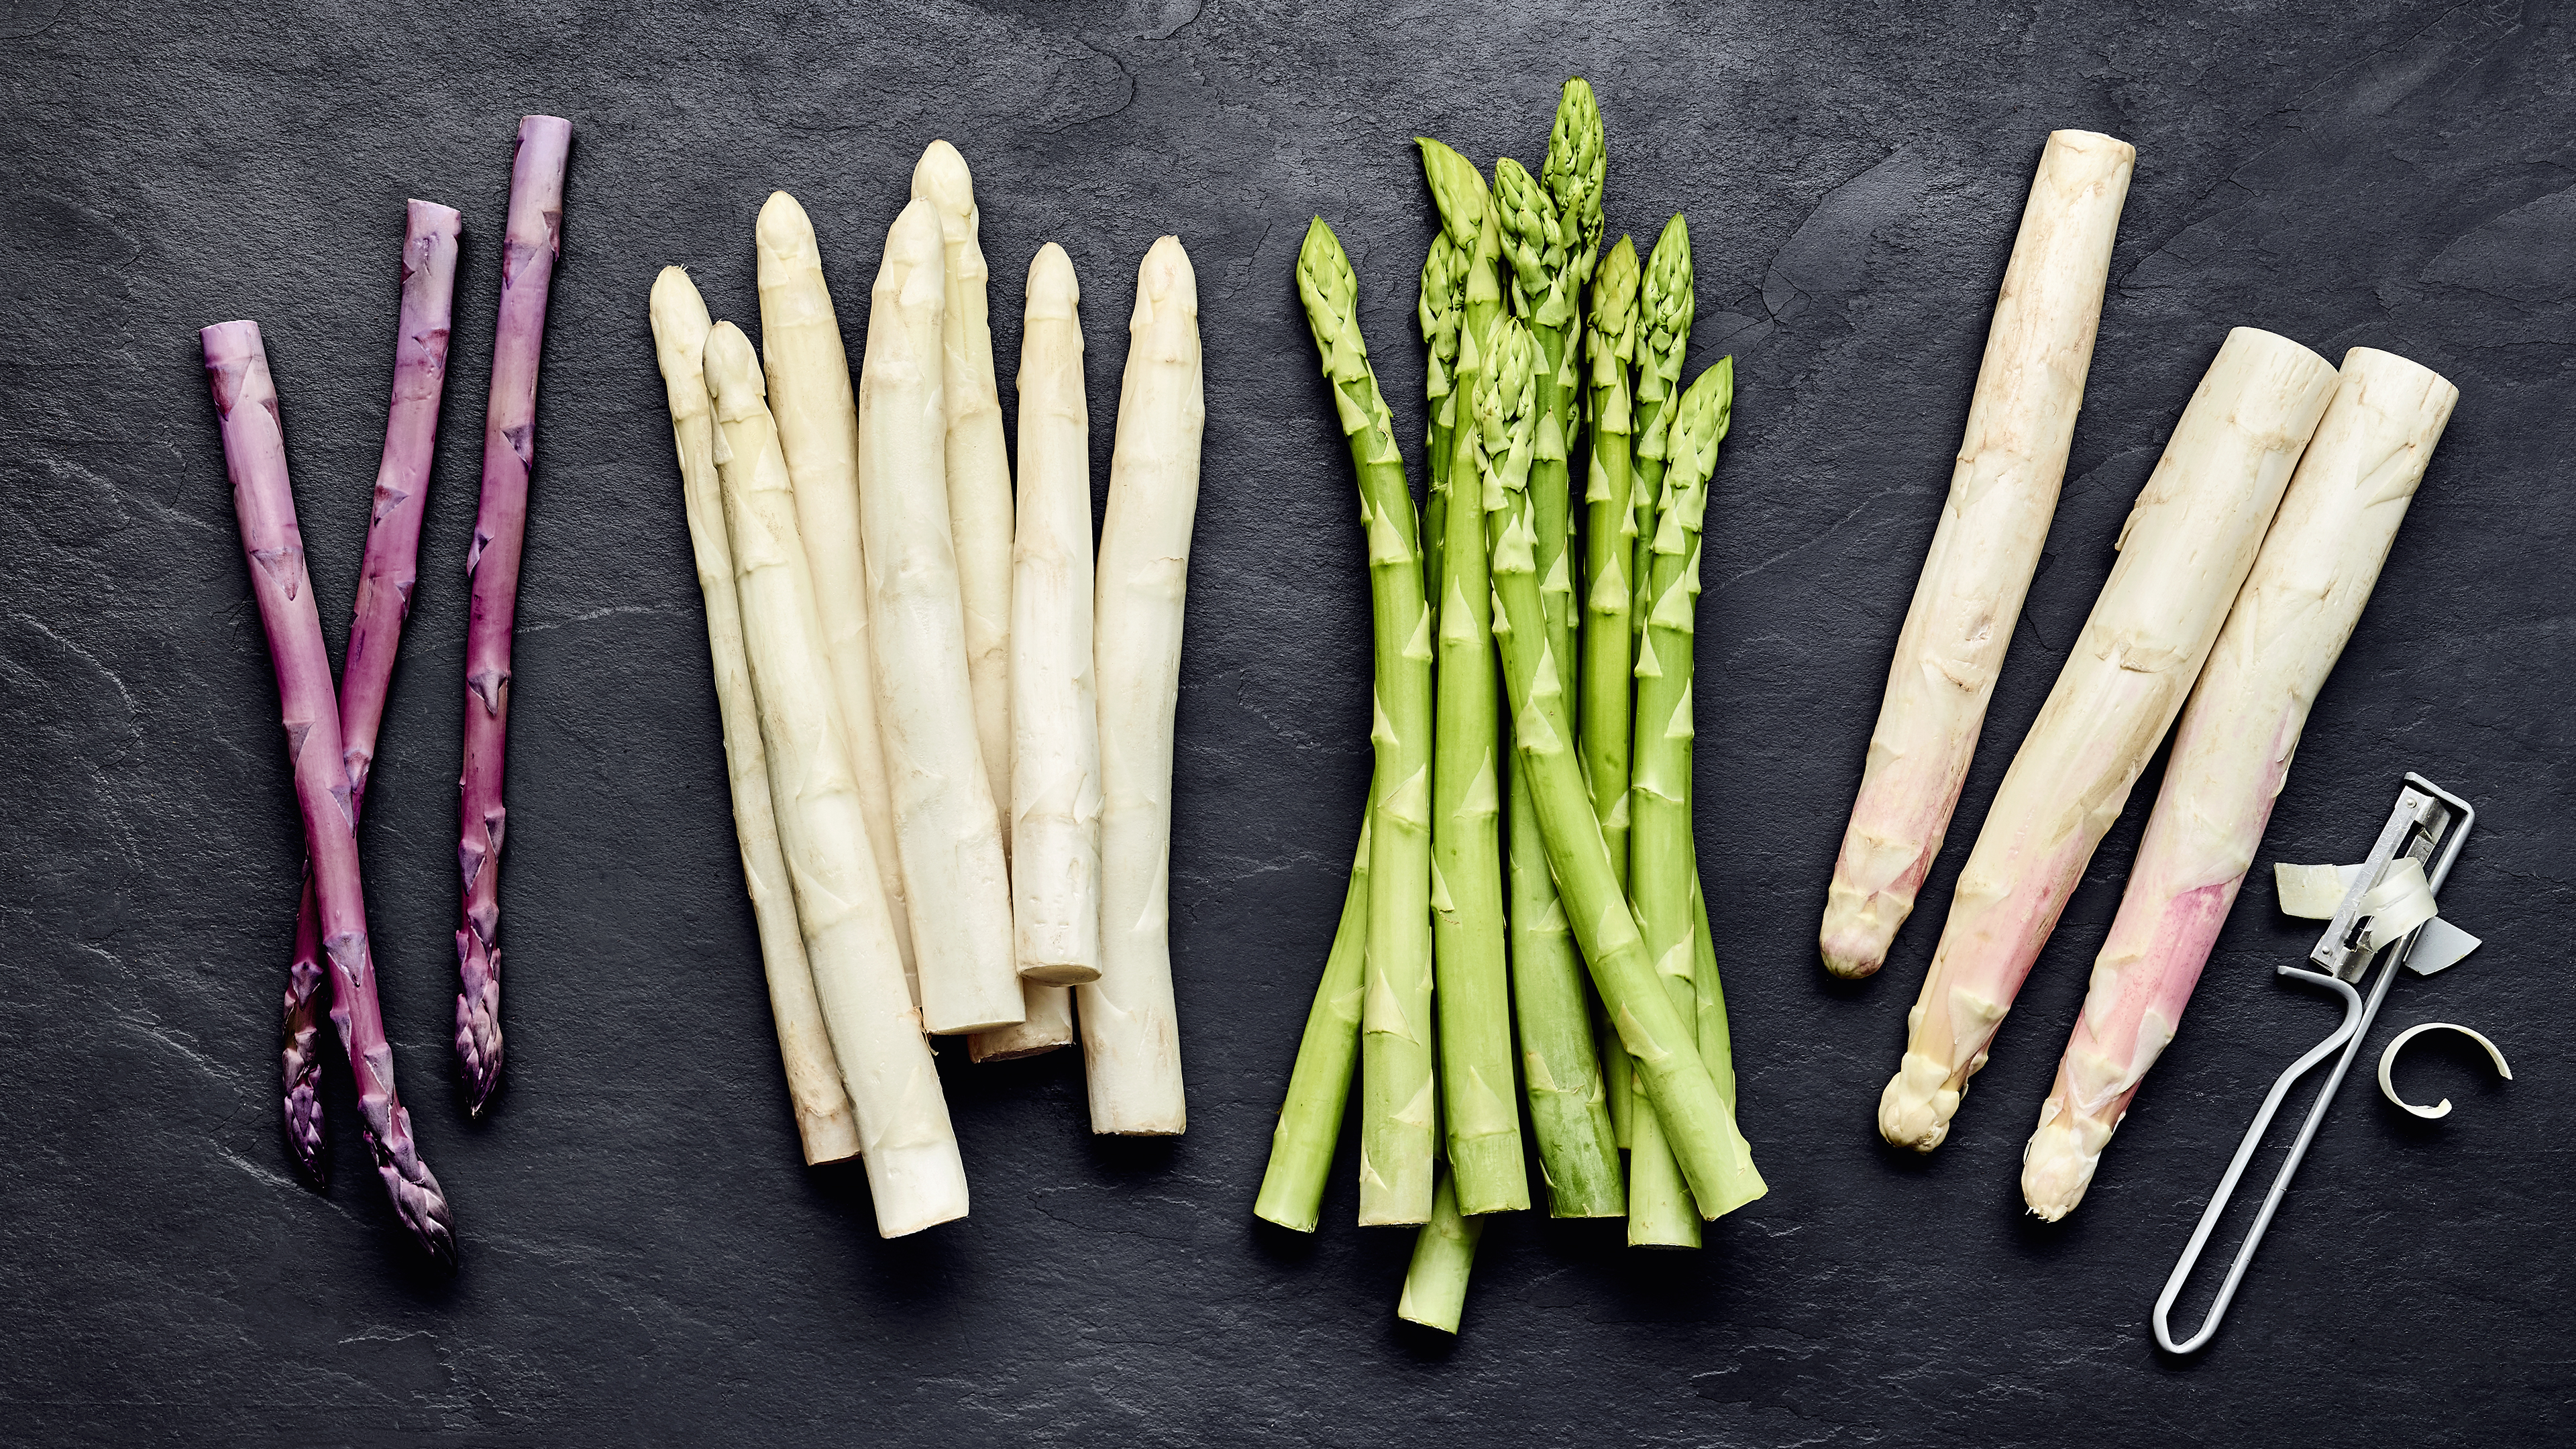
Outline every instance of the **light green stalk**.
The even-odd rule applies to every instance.
[[[1694,861],[1692,894],[1694,927],[1696,1033],[1701,1055],[1717,1087],[1731,1120],[1738,1117],[1738,1102],[1731,1050],[1731,1037],[1706,906]],[[1738,1131],[1733,1140],[1745,1153],[1738,1178],[1744,1190],[1743,1201],[1749,1202],[1764,1195],[1768,1190],[1751,1163],[1749,1146]]]
[[[1314,1232],[1358,1054],[1369,909],[1368,875],[1371,836],[1368,812],[1365,807],[1344,906],[1313,1002],[1275,1130],[1272,1150],[1254,1210],[1257,1217],[1300,1232]]]
[[[1693,268],[1686,220],[1677,212],[1664,229],[1647,261],[1640,296],[1632,502],[1636,532],[1629,578],[1636,592],[1631,615],[1632,633],[1642,632],[1645,624],[1650,550],[1655,528],[1654,514],[1668,457],[1671,407],[1679,394],[1686,350],[1695,312]]]
[[[1431,138],[1417,138],[1442,229],[1430,247],[1423,269],[1417,315],[1427,348],[1426,385],[1429,418],[1428,473],[1423,529],[1428,597],[1435,631],[1439,626],[1440,582],[1447,535],[1448,481],[1457,415],[1457,370],[1461,332],[1466,320],[1466,279],[1477,236],[1489,210],[1486,185],[1478,169],[1453,149]]]
[[[1628,894],[1649,955],[1678,1010],[1695,1021],[1697,1013],[1693,943],[1694,845],[1691,824],[1694,646],[1702,526],[1711,477],[1731,413],[1732,359],[1723,359],[1694,382],[1673,414],[1669,464],[1659,497],[1648,592],[1652,600],[1638,655],[1632,762],[1633,860]],[[1699,1226],[1653,1112],[1637,1116],[1632,1157],[1630,1241],[1634,1245],[1697,1246]],[[1700,1193],[1697,1206],[1711,1219],[1760,1194],[1759,1180],[1741,1181],[1751,1164],[1728,1116],[1726,1133],[1730,1171],[1716,1201]]]
[[[1624,235],[1601,263],[1593,287],[1587,337],[1592,444],[1587,468],[1584,597],[1581,637],[1580,742],[1590,790],[1617,873],[1624,887],[1628,864],[1631,676],[1632,657],[1630,566],[1636,523],[1630,501],[1633,398],[1630,370],[1636,352],[1640,270],[1631,240]]]
[[[1517,160],[1505,156],[1496,162],[1494,196],[1502,222],[1502,253],[1507,265],[1512,316],[1526,324],[1540,353],[1536,428],[1528,489],[1534,503],[1538,570],[1542,605],[1558,658],[1570,664],[1575,655],[1570,561],[1567,556],[1570,502],[1568,400],[1580,401],[1572,379],[1569,343],[1577,330],[1580,283],[1553,198]]]
[[[1496,631],[1504,656],[1516,756],[1543,836],[1547,860],[1578,944],[1690,1185],[1705,1203],[1721,1201],[1727,1165],[1724,1140],[1729,1128],[1722,1101],[1697,1051],[1694,1028],[1664,988],[1624,898],[1573,745],[1573,712],[1540,601],[1535,527],[1527,473],[1514,454],[1485,478],[1489,555],[1498,604]],[[1532,343],[1517,340],[1518,324],[1507,320],[1497,333],[1497,355]]]
[[[1562,348],[1557,355],[1556,406],[1567,464],[1581,452],[1585,411],[1583,289],[1593,282],[1605,232],[1603,197],[1606,174],[1606,149],[1602,118],[1590,83],[1576,75],[1564,83],[1539,177],[1556,209],[1566,260],[1562,290],[1569,312]],[[1565,559],[1569,573],[1559,630],[1559,657],[1571,667],[1576,658],[1581,611],[1574,598],[1571,575],[1579,560]],[[1548,498],[1559,498],[1565,490],[1551,486]]]
[[[1370,572],[1374,634],[1375,705],[1372,732],[1379,789],[1371,813],[1370,905],[1362,1027],[1363,1090],[1360,1221],[1365,1225],[1422,1223],[1430,1218],[1436,1121],[1431,1032],[1430,847],[1433,659],[1414,506],[1388,409],[1370,366],[1356,318],[1356,282],[1343,249],[1319,217],[1311,225],[1298,259],[1299,289],[1357,471]]]
[[[1454,1335],[1458,1330],[1475,1251],[1483,1228],[1482,1218],[1461,1215],[1451,1176],[1443,1175],[1438,1183],[1431,1218],[1419,1231],[1396,1311],[1399,1318]]]
[[[1432,921],[1442,1100],[1448,1157],[1460,1210],[1470,1215],[1528,1208],[1530,1202],[1514,1080],[1499,823],[1497,694],[1499,683],[1491,630],[1491,592],[1482,540],[1480,505],[1447,509],[1449,538],[1438,588],[1438,651],[1432,791]],[[1501,298],[1495,278],[1497,229],[1489,212],[1462,272],[1460,322],[1475,327],[1458,349],[1462,386],[1486,387],[1483,349]],[[1473,486],[1483,454],[1481,430],[1472,416],[1456,438],[1449,476]]]

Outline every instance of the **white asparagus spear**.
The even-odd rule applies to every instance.
[[[915,199],[890,228],[874,289],[858,400],[860,513],[877,703],[907,902],[910,907],[923,1018],[933,1034],[969,1033],[1021,1022],[1026,1017],[1012,954],[1009,889],[994,798],[977,743],[946,487],[940,332],[943,286],[938,223],[931,202]]]
[[[1198,494],[1205,409],[1194,272],[1177,236],[1156,240],[1140,266],[1098,565],[1095,655],[1103,796],[1101,978],[1077,988],[1093,1132],[1168,1135],[1184,1131],[1186,1114],[1168,938],[1168,885],[1174,726],[1190,538]]]
[[[2045,145],[1995,311],[1949,492],[1898,642],[1860,785],[1834,871],[1820,935],[1823,964],[1836,975],[1859,978],[1878,971],[1937,854],[1970,764],[1982,722],[2053,516],[2092,353],[2116,229],[2134,163],[2134,147],[2111,136],[2060,130]]]
[[[830,678],[826,641],[788,475],[751,346],[731,323],[718,323],[705,343],[704,362],[718,421],[715,456],[722,482],[739,601],[774,802],[814,985],[857,1121],[860,1144],[881,1236],[896,1237],[967,1215],[969,1191],[935,1066],[904,986],[893,927],[880,892],[847,751],[847,731]]]
[[[860,561],[856,412],[850,370],[810,219],[795,198],[782,191],[771,194],[755,222],[756,269],[769,406],[793,484],[797,513],[830,652],[832,680],[848,729],[851,761],[888,912],[895,925],[907,984],[918,1002],[915,966],[872,681],[865,588]]]
[[[977,1062],[1018,1059],[1038,1055],[1071,1045],[1075,1040],[1072,996],[1074,988],[1022,981],[1026,1017],[1021,1023],[975,1034],[967,1038],[970,1061]]]
[[[2166,772],[2115,921],[2095,964],[2086,1001],[2025,1154],[2022,1187],[2031,1212],[2054,1222],[2080,1203],[2102,1152],[2147,1072],[2169,1041],[2262,838],[2312,704],[2356,625],[2459,393],[2430,369],[2386,352],[2357,347],[2346,354],[2336,392],[2290,483],[2277,516],[2182,715]]]
[[[1019,971],[1026,980],[1073,985],[1099,977],[1099,751],[1093,669],[1094,576],[1088,464],[1088,433],[1077,280],[1065,251],[1048,242],[1029,267],[1019,388],[1020,503],[1011,594],[1010,659],[1014,917]]]
[[[789,1094],[807,1164],[841,1161],[860,1154],[857,1130],[808,965],[779,835],[749,668],[714,450],[714,425],[701,357],[712,324],[702,298],[681,267],[666,266],[652,286],[649,309],[659,365],[665,381],[682,479],[684,505],[704,604],[739,850],[754,917]]]
[[[980,218],[967,165],[950,142],[934,139],[915,166],[911,195],[935,206],[942,235],[945,288],[941,333],[946,430],[945,456],[949,507],[965,628],[965,644],[978,743],[999,805],[1008,807],[1012,738],[1008,635],[1013,616],[1014,503],[988,316],[988,268],[979,243]],[[1012,821],[1006,807],[1000,824],[1006,858],[1013,849]]]
[[[1879,1129],[1889,1142],[1927,1152],[1941,1142],[1969,1077],[1983,1066],[1991,1040],[2102,836],[2181,707],[2255,558],[2289,478],[2335,387],[2333,366],[2295,342],[2253,328],[2231,331],[2186,408],[2121,532],[2117,560],[2065,665],[2001,784],[1958,882],[1942,935],[1909,1022],[1909,1046],[1879,1105]]]

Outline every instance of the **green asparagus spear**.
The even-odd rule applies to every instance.
[[[1503,229],[1503,255],[1509,265],[1511,314],[1528,326],[1540,354],[1536,432],[1528,489],[1535,506],[1537,561],[1542,605],[1558,658],[1570,664],[1574,656],[1572,590],[1567,553],[1570,500],[1566,373],[1568,342],[1578,320],[1576,305],[1580,285],[1554,201],[1520,163],[1506,156],[1495,163],[1495,198]]]
[[[1466,277],[1479,230],[1489,210],[1485,182],[1475,166],[1454,150],[1431,138],[1416,138],[1442,227],[1429,250],[1422,273],[1418,318],[1427,348],[1426,391],[1429,412],[1428,475],[1423,527],[1427,593],[1433,629],[1438,630],[1443,555],[1446,547],[1449,472],[1457,414],[1457,367],[1461,332],[1466,320]]]
[[[1680,391],[1683,365],[1695,309],[1693,272],[1687,223],[1678,213],[1663,230],[1646,264],[1640,295],[1632,499],[1636,528],[1629,578],[1634,592],[1631,617],[1632,635],[1642,633],[1645,624],[1650,551],[1655,527],[1654,513],[1667,461],[1671,407]]]
[[[1370,570],[1374,635],[1375,708],[1372,734],[1380,792],[1372,803],[1369,918],[1362,1027],[1363,1091],[1360,1221],[1365,1225],[1422,1223],[1431,1212],[1435,1118],[1431,1037],[1430,846],[1433,653],[1425,600],[1417,520],[1389,412],[1370,365],[1356,319],[1356,281],[1339,242],[1319,217],[1311,225],[1298,259],[1299,289],[1358,474]]]
[[[1256,1217],[1302,1232],[1314,1232],[1358,1053],[1369,906],[1370,824],[1365,808],[1342,914],[1325,963],[1276,1126],[1272,1151],[1254,1209]]]
[[[1522,1044],[1525,1085],[1553,1217],[1610,1217],[1625,1212],[1625,1192],[1588,1013],[1582,968],[1550,875],[1527,771],[1516,759],[1510,763],[1511,984]],[[1492,359],[1466,378],[1472,389],[1471,422],[1460,430],[1461,449],[1452,469],[1458,509],[1477,504],[1473,522],[1453,509],[1452,556],[1484,552],[1482,538],[1469,540],[1461,525],[1483,528],[1485,506],[1506,497],[1505,477],[1527,479],[1538,424],[1535,370],[1541,361],[1527,329],[1513,322],[1487,335]],[[1471,476],[1480,481],[1472,495],[1465,484]]]
[[[1439,591],[1432,809],[1432,918],[1442,1104],[1448,1159],[1459,1210],[1471,1216],[1530,1206],[1513,1067],[1510,991],[1499,835],[1497,668],[1491,633],[1491,597],[1477,496],[1456,507],[1454,495]],[[1489,210],[1461,273],[1460,385],[1482,390],[1489,370],[1484,354],[1501,298],[1496,275],[1497,225]],[[1459,432],[1448,471],[1454,488],[1475,488],[1483,452],[1480,428],[1472,416]]]
[[[1731,415],[1732,359],[1723,359],[1697,378],[1672,415],[1669,462],[1659,498],[1648,591],[1652,601],[1635,668],[1637,687],[1633,737],[1632,862],[1629,895],[1646,947],[1678,1011],[1695,1020],[1697,1013],[1693,929],[1694,848],[1690,817],[1695,619],[1701,539],[1709,482]],[[1697,1246],[1698,1224],[1655,1114],[1647,1110],[1637,1116],[1632,1160],[1630,1242],[1635,1245]],[[1695,1206],[1711,1219],[1761,1194],[1730,1113],[1722,1133],[1728,1169],[1715,1200],[1702,1190]]]
[[[1637,344],[1639,266],[1631,240],[1624,235],[1601,263],[1592,289],[1586,353],[1590,374],[1591,442],[1586,491],[1584,607],[1581,640],[1580,741],[1591,793],[1618,876],[1626,885],[1629,823],[1630,709],[1633,685],[1628,572],[1636,524],[1631,505],[1632,366]]]
[[[1438,1182],[1431,1219],[1420,1229],[1396,1310],[1399,1318],[1454,1335],[1458,1330],[1475,1251],[1483,1228],[1482,1218],[1461,1215],[1451,1175],[1444,1174]]]
[[[1517,762],[1525,772],[1551,869],[1575,936],[1689,1185],[1705,1204],[1723,1201],[1727,1171],[1725,1107],[1697,1050],[1694,1029],[1665,990],[1619,886],[1572,741],[1573,713],[1540,602],[1535,529],[1527,472],[1513,455],[1486,476],[1489,558],[1497,595],[1496,634],[1502,645]],[[1517,340],[1518,323],[1508,320],[1497,331],[1497,354],[1529,343]]]
[[[1731,1052],[1731,1037],[1704,896],[1694,860],[1692,891],[1694,930],[1696,1034],[1700,1052],[1732,1120],[1738,1117],[1738,1097]],[[1750,1161],[1750,1150],[1738,1131],[1733,1140],[1745,1151],[1739,1177],[1745,1203],[1761,1197],[1768,1190]]]
[[[1582,290],[1594,280],[1605,229],[1603,195],[1606,172],[1606,149],[1601,115],[1590,84],[1578,75],[1565,81],[1539,178],[1556,209],[1567,262],[1561,290],[1569,310],[1562,347],[1557,354],[1556,408],[1571,480],[1572,460],[1581,455],[1585,412]],[[1559,658],[1571,669],[1576,660],[1581,611],[1574,598],[1569,574],[1558,629]],[[1549,499],[1561,497],[1566,487],[1551,484]],[[1581,561],[1561,554],[1569,571]]]

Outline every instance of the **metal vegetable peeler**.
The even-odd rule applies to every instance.
[[[2335,992],[2346,1006],[2342,1024],[2279,1074],[2256,1115],[2154,1306],[2152,1322],[2158,1345],[2176,1354],[2195,1352],[2213,1337],[2268,1227],[2396,975],[2414,951],[2425,928],[2421,924],[2384,948],[2372,949],[2365,901],[2395,862],[2411,857],[2422,869],[2427,887],[2438,893],[2474,822],[2475,810],[2467,801],[2409,772],[2387,821],[2308,960],[2314,967],[2282,965],[2278,974]],[[2292,1084],[2339,1048],[2343,1048],[2315,1099],[2202,1325],[2189,1339],[2177,1340],[2168,1322],[2172,1307]],[[2375,962],[2385,960],[2365,995],[2358,987]]]

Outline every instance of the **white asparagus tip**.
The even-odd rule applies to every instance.
[[[1040,246],[1030,265],[1026,287],[1025,316],[1032,319],[1074,320],[1079,300],[1078,281],[1069,257],[1059,245],[1051,241]]]
[[[1879,1126],[1883,1137],[1891,1144],[1927,1153],[1941,1144],[1960,1100],[1960,1092],[1947,1086],[1949,1070],[1941,1061],[1909,1051],[1884,1091],[1879,1110]]]
[[[1138,308],[1140,324],[1150,309],[1157,309],[1166,302],[1174,302],[1194,317],[1197,311],[1194,270],[1177,235],[1164,235],[1156,240],[1140,265]]]
[[[701,295],[682,266],[674,264],[664,266],[657,276],[650,293],[649,308],[654,312],[694,321],[698,330],[702,333],[711,327],[708,313]]]
[[[716,322],[704,348],[704,371],[721,417],[732,420],[765,401],[765,386],[755,353],[744,334],[731,321]]]
[[[780,190],[771,193],[761,208],[756,221],[755,236],[760,245],[782,257],[791,258],[816,251],[813,228],[809,217],[793,194]]]
[[[2053,1094],[2043,1103],[2039,1124],[2025,1149],[2021,1186],[2029,1211],[2044,1221],[2057,1222],[2074,1209],[2083,1198],[2111,1132],[2096,1118],[2069,1115],[2058,1095]]]
[[[890,228],[876,285],[881,288],[892,282],[899,296],[926,275],[928,286],[936,293],[944,290],[941,234],[934,206],[926,199],[916,198],[908,203]]]
[[[975,209],[971,173],[963,157],[953,145],[944,139],[936,139],[925,149],[913,173],[912,195],[932,202],[945,217],[965,218]]]

